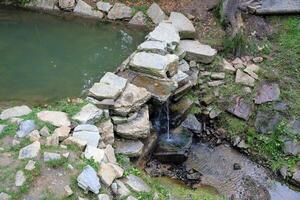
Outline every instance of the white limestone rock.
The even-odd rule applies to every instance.
[[[83,124],[90,123],[88,124],[92,124],[94,123],[98,120],[100,120],[103,115],[103,110],[96,107],[95,105],[91,104],[87,104],[81,108],[80,112],[76,114],[76,115],[71,118],[75,120],[76,120]]]
[[[149,7],[149,9],[147,11],[147,15],[150,17],[153,22],[153,23],[158,24],[164,20],[165,20],[167,16],[166,15],[162,9],[160,8],[158,4],[154,3]]]
[[[63,126],[70,126],[71,124],[70,120],[68,118],[67,114],[63,112],[57,111],[42,111],[38,113],[37,112],[37,116],[39,120],[50,123],[51,124],[58,127]]]
[[[18,106],[6,109],[5,111],[4,109],[0,115],[0,119],[2,120],[6,120],[12,118],[24,116],[29,114],[33,111],[27,106],[23,105],[24,106]]]
[[[123,19],[128,19],[132,17],[132,9],[124,4],[122,3],[115,3],[115,4],[112,9],[111,8],[107,16],[109,20],[110,19],[112,20]]]
[[[82,0],[78,0],[73,12],[78,14],[85,15],[91,17],[99,18],[100,19],[104,17],[102,16],[104,16],[102,12],[95,10],[88,4]]]
[[[181,13],[177,12],[171,12],[169,20],[175,27],[179,33],[181,39],[187,39],[194,38],[196,34],[196,30],[192,22],[185,16]]]

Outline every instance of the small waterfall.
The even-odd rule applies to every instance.
[[[156,107],[154,112],[154,116],[152,119],[154,127],[160,135],[166,135],[167,139],[166,137],[167,140],[171,140],[170,131],[170,120],[169,105],[169,101],[168,101],[163,104],[159,106]]]

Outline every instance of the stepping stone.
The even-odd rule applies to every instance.
[[[158,4],[154,3],[152,3],[152,4],[147,11],[147,15],[150,17],[153,22],[153,23],[158,24],[167,18],[167,17],[164,12],[159,6]]]
[[[44,162],[53,161],[53,160],[57,160],[61,159],[61,155],[57,153],[48,152],[44,152]]]
[[[142,11],[138,11],[132,18],[129,22],[129,24],[141,26],[146,26],[147,24],[147,18],[143,12]]]
[[[105,151],[103,149],[99,149],[95,147],[88,145],[85,150],[84,155],[86,159],[92,159],[96,162],[100,164],[101,162],[106,160],[105,155]]]
[[[39,155],[40,149],[41,147],[40,142],[37,141],[25,147],[20,150],[18,159],[26,159],[35,158]]]
[[[113,6],[108,2],[107,2],[100,1],[96,3],[96,6],[98,9],[99,10],[103,12],[104,12],[108,13],[109,11]]]
[[[125,184],[129,186],[133,191],[138,192],[145,192],[147,193],[151,191],[151,189],[141,178],[131,174],[130,175],[123,179],[122,180]]]
[[[174,75],[177,71],[179,62],[179,57],[173,54],[169,54],[164,56],[157,54],[150,53],[144,52],[138,52],[140,53],[136,53],[130,62],[130,68],[133,70],[154,76],[162,78],[168,78],[168,74],[170,76]]]
[[[6,120],[12,118],[24,116],[29,114],[33,111],[27,106],[23,105],[24,106],[18,106],[7,109],[2,111],[2,113],[0,115],[0,119],[2,120]]]
[[[246,86],[253,87],[254,87],[255,79],[246,73],[239,69],[238,69],[236,74],[235,83],[241,84]]]
[[[124,4],[122,3],[115,3],[115,4],[112,9],[111,8],[107,16],[109,20],[110,19],[112,20],[123,19],[128,19],[132,17],[132,9]]]
[[[137,140],[119,140],[115,142],[116,147],[115,152],[117,154],[123,154],[129,157],[136,157],[141,156],[144,145],[141,141]]]
[[[194,61],[202,63],[207,64],[211,63],[214,59],[217,53],[217,51],[208,45],[201,44],[199,41],[193,40],[181,40],[179,45],[186,53],[185,59],[189,61]]]
[[[26,178],[24,172],[22,170],[18,170],[20,171],[17,171],[15,179],[15,185],[16,187],[20,187],[23,186],[26,180]]]
[[[170,17],[168,21],[170,21],[175,27],[179,33],[181,39],[187,39],[194,38],[196,34],[196,31],[194,26],[192,22],[185,16],[181,13],[177,12],[171,12]]]
[[[90,123],[88,124],[92,124],[99,120],[100,120],[103,115],[103,110],[96,107],[95,105],[91,104],[87,104],[81,108],[80,112],[76,114],[76,115],[71,118],[74,120],[76,120],[83,124]]]
[[[138,51],[143,51],[147,52],[152,53],[163,55],[164,55],[168,54],[167,45],[167,43],[159,41],[146,41],[144,42],[137,47]]]
[[[261,104],[265,103],[279,100],[280,94],[280,92],[279,85],[275,83],[263,83],[259,86],[255,99],[255,103],[257,104]]]
[[[92,17],[100,18],[100,20],[104,16],[102,12],[95,10],[88,4],[82,0],[78,0],[73,12],[76,13]]]
[[[167,43],[169,48],[173,50],[175,50],[176,46],[178,45],[180,41],[180,37],[179,34],[176,29],[171,23],[161,22],[153,31],[148,34],[147,39],[153,41],[159,41]]]
[[[138,111],[142,105],[144,105],[151,97],[151,95],[145,88],[141,88],[136,86],[132,84],[127,84],[127,86],[124,91],[119,98],[115,101],[114,108],[114,112],[122,116],[126,116],[130,113]]]
[[[99,191],[101,187],[99,178],[98,177],[96,172],[92,167],[88,165],[84,169],[78,177],[77,179],[78,185],[81,188],[86,191],[90,191],[96,194],[99,194]]]
[[[107,72],[102,78],[99,83],[95,83],[89,91],[89,95],[97,99],[97,100],[110,99],[115,99],[122,93],[125,88],[127,84],[127,80],[114,74],[110,72]]]
[[[96,126],[92,125],[84,124],[86,125],[79,125],[75,128],[73,133],[73,137],[87,142],[87,145],[90,145],[94,147],[97,147],[101,138],[99,132],[98,128]]]
[[[249,118],[251,114],[252,110],[252,105],[247,103],[246,103],[244,99],[240,97],[236,97],[235,100],[234,105],[226,110],[237,117],[247,121]]]
[[[137,118],[127,123],[121,124],[115,126],[115,132],[120,136],[124,138],[131,139],[147,138],[150,132],[150,127],[149,114],[148,107],[146,106],[140,110],[138,114]]]
[[[32,132],[32,131],[36,129],[36,126],[34,120],[25,120],[27,121],[22,121],[20,124],[19,130],[16,132],[16,136],[20,138],[22,138],[28,136],[28,134]]]
[[[70,126],[71,124],[66,113],[58,111],[42,111],[38,113],[37,112],[37,116],[39,120],[46,122],[58,127],[63,126]]]

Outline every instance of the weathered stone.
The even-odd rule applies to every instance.
[[[70,129],[71,131],[70,127],[66,126],[62,126],[54,130],[53,135],[57,135],[59,139],[59,141],[62,141],[69,137]]]
[[[97,106],[98,108],[103,109],[112,109],[114,105],[115,102],[114,99],[108,99],[98,100],[92,97],[87,97],[86,99],[88,102],[93,104]]]
[[[158,4],[154,3],[149,7],[148,11],[147,9],[147,14],[155,24],[159,24],[161,22],[166,19],[166,16],[162,9],[160,8]]]
[[[182,126],[195,133],[200,134],[202,131],[202,125],[195,116],[196,115],[191,114],[190,113],[184,121],[183,120]]]
[[[263,57],[256,57],[252,59],[254,63],[259,63],[263,62],[264,58],[263,60]]]
[[[107,120],[101,123],[100,124],[98,127],[99,131],[101,135],[102,141],[106,144],[113,144],[114,142],[114,134],[113,125],[110,119],[108,120]]]
[[[185,120],[191,109],[193,105],[193,101],[187,98],[183,98],[178,102],[170,105],[170,125],[171,123],[172,127],[176,127],[181,124],[183,120]]]
[[[190,66],[189,65],[185,60],[181,60],[179,63],[178,70],[183,71],[181,72],[186,72],[190,70]]]
[[[60,9],[70,11],[73,10],[75,8],[76,2],[75,0],[58,0],[58,4],[59,8],[62,8]]]
[[[279,102],[274,105],[274,110],[279,111],[286,111],[289,107],[289,105],[287,103],[283,102]]]
[[[30,171],[34,170],[35,168],[35,166],[36,162],[32,160],[29,160],[25,167],[25,170]]]
[[[109,161],[107,162],[113,163],[117,163],[116,157],[115,156],[115,152],[114,148],[110,145],[107,145],[104,151],[107,159]]]
[[[40,151],[40,142],[37,141],[21,149],[19,153],[19,157],[17,158],[21,159],[25,159],[34,158],[38,156]]]
[[[214,79],[225,79],[225,73],[220,72],[220,73],[215,72],[211,74],[211,78]]]
[[[295,167],[294,172],[292,176],[292,180],[296,185],[300,186],[300,163],[298,163],[296,169]]]
[[[129,196],[131,192],[130,191],[123,182],[119,180],[115,180],[115,181],[112,185],[112,190],[116,196],[117,195],[120,199],[122,199],[128,196],[128,194]],[[114,185],[117,187],[113,188],[113,186]]]
[[[131,61],[130,62],[130,68],[133,70],[151,75],[163,78],[166,78],[173,75],[177,72],[178,68],[179,60],[178,56],[177,56],[173,54],[168,54],[164,56],[157,54],[150,53],[144,52],[140,52],[136,54],[135,54]]]
[[[283,119],[278,113],[275,114],[271,112],[258,112],[256,116],[255,125],[257,132],[265,134],[269,133],[274,131]]]
[[[115,171],[109,164],[105,163],[101,163],[98,173],[98,174],[100,178],[102,183],[103,183],[107,186],[109,187],[112,184],[116,177],[116,173]]]
[[[89,91],[89,95],[97,99],[97,100],[110,99],[115,99],[122,93],[125,88],[127,84],[127,80],[114,74],[110,72],[107,72],[102,78],[99,83],[95,83],[91,89]]]
[[[211,119],[213,119],[219,116],[222,112],[219,108],[213,108],[209,113],[210,120]]]
[[[40,135],[38,130],[33,130],[35,131],[30,132],[27,137],[28,137],[31,142],[39,141],[40,139]]]
[[[159,41],[167,43],[170,50],[175,50],[180,41],[180,37],[179,34],[176,29],[171,23],[161,22],[153,31],[148,34],[147,38],[148,40]]]
[[[79,125],[74,129],[73,136],[74,137],[87,142],[87,144],[92,146],[97,147],[101,138],[99,132],[98,128],[97,127],[93,125],[86,124],[84,125]]]
[[[110,200],[111,199],[109,195],[105,194],[99,194],[98,196],[98,200]]]
[[[71,124],[66,113],[58,111],[42,111],[38,113],[37,112],[37,116],[39,120],[50,123],[51,124],[58,127],[63,126],[70,126]]]
[[[6,120],[12,118],[19,117],[30,114],[32,111],[28,106],[22,105],[24,106],[18,106],[7,109],[2,111],[2,113],[0,115],[0,119],[2,120]]]
[[[103,149],[99,149],[95,147],[91,146],[88,145],[85,150],[84,155],[86,159],[91,159],[100,164],[101,162],[106,160],[105,155],[105,151]]]
[[[50,135],[49,130],[47,126],[44,126],[40,131],[40,135],[44,137],[48,137]]]
[[[144,42],[137,47],[138,51],[143,51],[157,54],[164,55],[168,54],[167,45],[167,43],[159,41],[146,41]]]
[[[46,138],[46,146],[58,146],[59,144],[59,136],[54,134],[51,135]]]
[[[147,193],[151,191],[150,187],[140,178],[131,174],[130,175],[123,179],[122,181],[132,189],[133,191],[138,192],[147,192]]]
[[[16,136],[19,138],[21,138],[25,137],[34,130],[36,129],[36,126],[34,121],[32,120],[25,120],[27,121],[22,121],[20,124],[19,130],[16,132]]]
[[[240,97],[236,97],[234,100],[234,105],[228,108],[227,111],[239,118],[243,119],[247,121],[249,118],[251,114],[252,110],[252,105],[247,103],[244,99]]]
[[[88,104],[83,107],[82,108],[79,113],[76,114],[72,119],[76,120],[83,124],[89,123],[92,124],[96,122],[98,120],[103,116],[103,110],[102,110],[98,108],[92,104]]]
[[[73,195],[73,192],[70,186],[69,185],[65,185],[67,186],[64,186],[64,190],[66,194],[66,197],[69,197]]]
[[[300,152],[300,142],[296,140],[288,140],[284,142],[284,152],[285,154],[297,156]]]
[[[132,17],[132,9],[124,4],[120,3],[115,3],[115,4],[112,9],[111,8],[107,16],[109,20],[110,19],[112,20],[123,19],[127,19]]]
[[[257,74],[256,73],[252,71],[253,70],[247,67],[248,68],[244,69],[244,73],[245,72],[253,78],[257,80],[259,79]]]
[[[194,60],[197,62],[205,63],[206,64],[211,63],[214,59],[217,53],[217,51],[209,46],[207,45],[202,44],[198,41],[192,40],[181,40],[179,45],[186,53],[185,59],[189,61]]]
[[[150,128],[149,113],[148,108],[146,105],[145,107],[141,109],[138,113],[138,114],[137,118],[127,123],[121,124],[115,126],[115,130],[117,134],[124,138],[130,139],[147,138],[150,132]]]
[[[171,12],[169,20],[175,27],[179,33],[181,39],[187,39],[194,38],[196,34],[196,31],[194,26],[192,22],[185,16],[181,13],[175,12]]]
[[[114,125],[116,125],[130,122],[135,119],[137,118],[138,114],[138,112],[134,112],[136,113],[131,113],[127,116],[129,117],[114,116],[112,116],[112,120]]]
[[[242,70],[238,69],[236,75],[235,81],[236,83],[251,87],[254,87],[255,79],[244,72]]]
[[[138,11],[132,18],[129,22],[129,24],[135,25],[144,26],[147,24],[147,18],[142,11]]]
[[[97,18],[103,18],[103,16],[104,16],[102,12],[95,10],[88,4],[82,0],[78,0],[73,12],[75,13],[84,15]]]
[[[67,139],[63,141],[63,144],[66,145],[76,145],[79,149],[84,150],[85,146],[86,148],[87,142],[87,141],[79,139],[80,138],[72,137],[68,137]]]
[[[175,50],[174,54],[178,56],[180,61],[183,60],[186,55],[186,53],[184,49],[183,49],[179,46],[177,46]]]
[[[278,84],[274,83],[265,83],[267,82],[263,83],[259,86],[255,99],[255,103],[258,104],[262,104],[268,102],[276,101],[279,100],[280,94],[280,90]]]
[[[15,181],[15,186],[19,187],[23,186],[26,180],[26,178],[24,172],[22,170],[18,170],[20,171],[17,171]]]
[[[294,117],[293,118],[289,123],[288,125],[290,129],[291,133],[298,134],[300,133],[300,120],[299,120]]]
[[[88,165],[84,169],[78,177],[77,179],[78,185],[78,186],[86,191],[90,191],[96,194],[98,194],[101,187],[99,177],[98,179],[97,173],[92,167]]]
[[[103,12],[104,12],[108,13],[109,11],[112,7],[112,5],[108,2],[106,2],[100,1],[96,3],[96,5],[98,9],[99,10]]]
[[[49,162],[50,161],[57,160],[61,159],[61,155],[57,153],[48,152],[44,152],[44,162]]]
[[[179,70],[171,79],[172,80],[176,82],[177,82],[178,86],[181,87],[186,84],[188,83],[189,79],[189,75]]]
[[[141,141],[137,140],[118,140],[115,142],[116,146],[116,150],[115,148],[116,153],[124,154],[125,155],[129,157],[137,157],[141,155],[144,145]]]
[[[109,167],[113,169],[115,173],[116,177],[117,178],[121,178],[122,177],[124,173],[124,169],[117,164],[113,163],[108,163]]]
[[[33,1],[30,1],[27,5],[26,3],[26,7],[35,8],[37,8],[47,10],[57,10],[58,8],[56,6],[57,0],[37,0]]]
[[[0,200],[10,200],[11,198],[11,196],[6,193],[2,192],[0,194]]]
[[[235,69],[232,64],[227,61],[228,60],[223,59],[222,64],[223,70],[226,71],[231,72],[229,73],[234,73],[236,71],[236,67]]]

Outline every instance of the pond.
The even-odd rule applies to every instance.
[[[144,39],[147,32],[143,29],[118,24],[108,23],[88,19],[84,19],[66,14],[62,16],[57,16],[29,11],[4,8],[0,8],[0,102],[14,101],[29,102],[45,102],[70,97],[78,97],[95,82],[107,71],[114,71],[118,65],[128,57]]]

